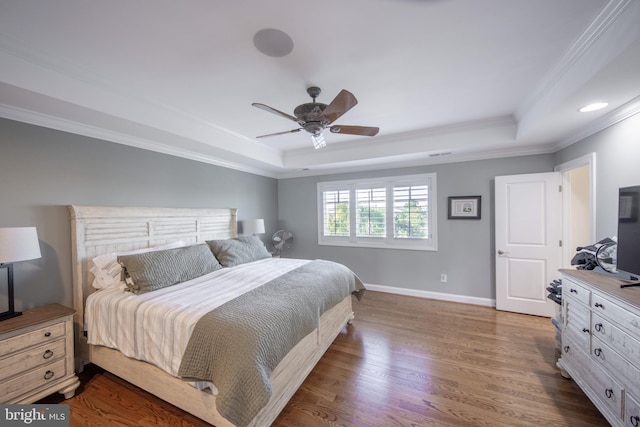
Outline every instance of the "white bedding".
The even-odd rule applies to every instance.
[[[119,288],[104,289],[93,293],[87,298],[85,314],[85,327],[89,344],[104,346],[117,349],[127,356],[154,364],[171,375],[176,376],[180,365],[183,354],[196,323],[203,315],[230,300],[262,285],[285,273],[305,264],[310,260],[274,258],[261,260],[229,268],[225,268],[186,282],[144,294],[136,295]],[[199,388],[203,388],[211,384],[195,384]]]

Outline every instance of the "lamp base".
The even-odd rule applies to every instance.
[[[10,319],[22,315],[22,312],[11,311],[7,311],[7,312],[0,313],[0,321],[2,321]]]

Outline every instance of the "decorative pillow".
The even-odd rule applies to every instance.
[[[231,267],[245,263],[267,258],[271,258],[272,255],[268,252],[262,241],[255,235],[243,236],[236,238],[221,240],[214,240],[206,242],[209,246],[220,263],[224,267]]]
[[[105,254],[97,256],[92,259],[93,266],[89,270],[94,275],[94,279],[92,286],[97,289],[104,289],[113,286],[117,286],[124,283],[123,281],[122,268],[117,259],[118,255],[130,255],[186,246],[183,240],[169,243],[152,247],[144,248],[116,253]]]
[[[167,287],[201,276],[222,268],[206,244],[195,245],[138,254],[118,256],[118,260],[124,269],[128,289],[134,293],[140,294]]]

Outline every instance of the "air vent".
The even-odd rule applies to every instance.
[[[434,153],[429,155],[429,157],[436,157],[449,155],[453,154],[450,152],[444,152],[440,153]]]

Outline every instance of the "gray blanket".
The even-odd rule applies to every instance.
[[[353,272],[341,264],[323,260],[317,260],[308,263],[281,276],[264,285],[228,302],[203,316],[197,323],[184,354],[179,371],[179,376],[188,381],[209,381],[214,383],[219,391],[216,401],[218,413],[238,426],[246,426],[268,402],[271,395],[270,375],[281,360],[299,341],[318,327],[320,316],[353,292],[360,300],[364,291],[364,285]]]

